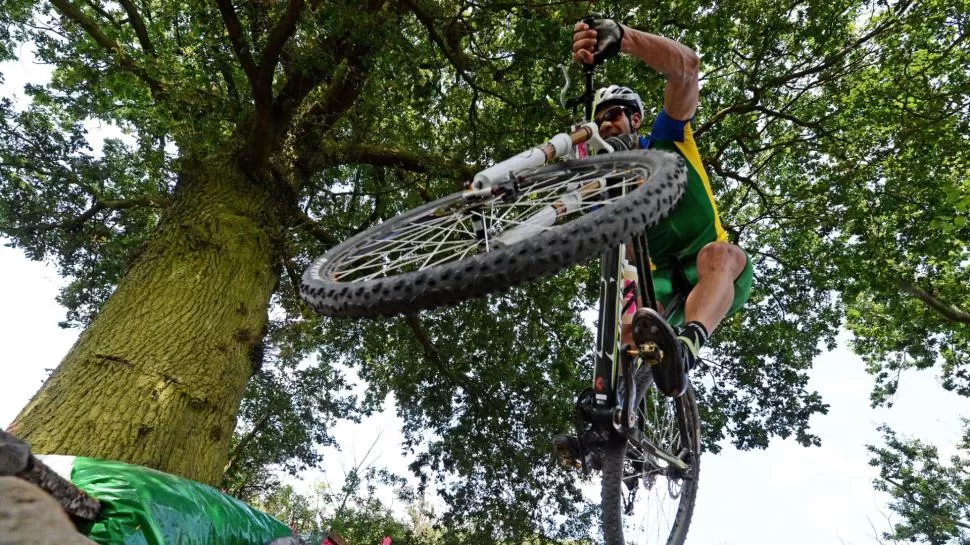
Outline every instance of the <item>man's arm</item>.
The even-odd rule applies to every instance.
[[[666,83],[664,97],[664,109],[671,118],[678,120],[688,120],[693,117],[697,107],[699,92],[698,74],[699,70],[699,58],[692,49],[671,39],[630,28],[625,25],[620,50],[639,58],[652,68],[666,77]],[[582,21],[575,25],[573,43],[574,60],[589,64],[593,62],[593,50],[596,44],[596,32]]]

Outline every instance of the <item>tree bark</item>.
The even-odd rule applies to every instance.
[[[157,231],[143,253],[65,358],[12,424],[11,431],[29,443],[35,453],[99,457],[143,465],[213,485],[219,484],[227,459],[238,408],[252,370],[253,353],[262,339],[269,301],[278,277],[279,209],[267,184],[252,182],[237,166],[230,153],[184,162],[173,203],[164,212]]]

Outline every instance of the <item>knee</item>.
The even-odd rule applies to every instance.
[[[700,251],[697,258],[698,276],[702,277],[708,275],[729,275],[732,281],[742,273],[746,265],[746,254],[736,245],[720,241],[707,244]]]

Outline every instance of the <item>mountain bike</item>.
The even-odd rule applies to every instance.
[[[687,170],[680,155],[656,150],[617,151],[617,141],[603,141],[594,122],[577,124],[544,143],[481,171],[460,191],[401,214],[360,233],[318,257],[302,276],[301,295],[315,311],[326,316],[375,317],[415,312],[479,297],[548,275],[601,255],[601,284],[597,340],[592,387],[579,395],[576,404],[577,459],[584,473],[600,472],[603,541],[608,545],[623,545],[626,541],[678,545],[684,541],[693,511],[699,473],[699,415],[692,390],[677,398],[664,397],[653,385],[652,367],[671,357],[671,331],[634,331],[637,346],[620,347],[620,317],[626,297],[620,286],[627,245],[631,245],[637,280],[633,285],[645,308],[656,308],[646,231],[667,215],[684,192]],[[666,320],[682,303],[690,286],[682,283],[680,291],[665,309]],[[592,68],[586,70],[586,119],[592,119]]]

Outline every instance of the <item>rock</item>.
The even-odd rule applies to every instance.
[[[10,476],[15,475],[27,468],[30,455],[30,449],[29,445],[6,432],[0,430],[0,476]]]
[[[74,526],[57,501],[35,485],[14,477],[0,477],[0,545],[97,545],[90,540],[78,533]]]

